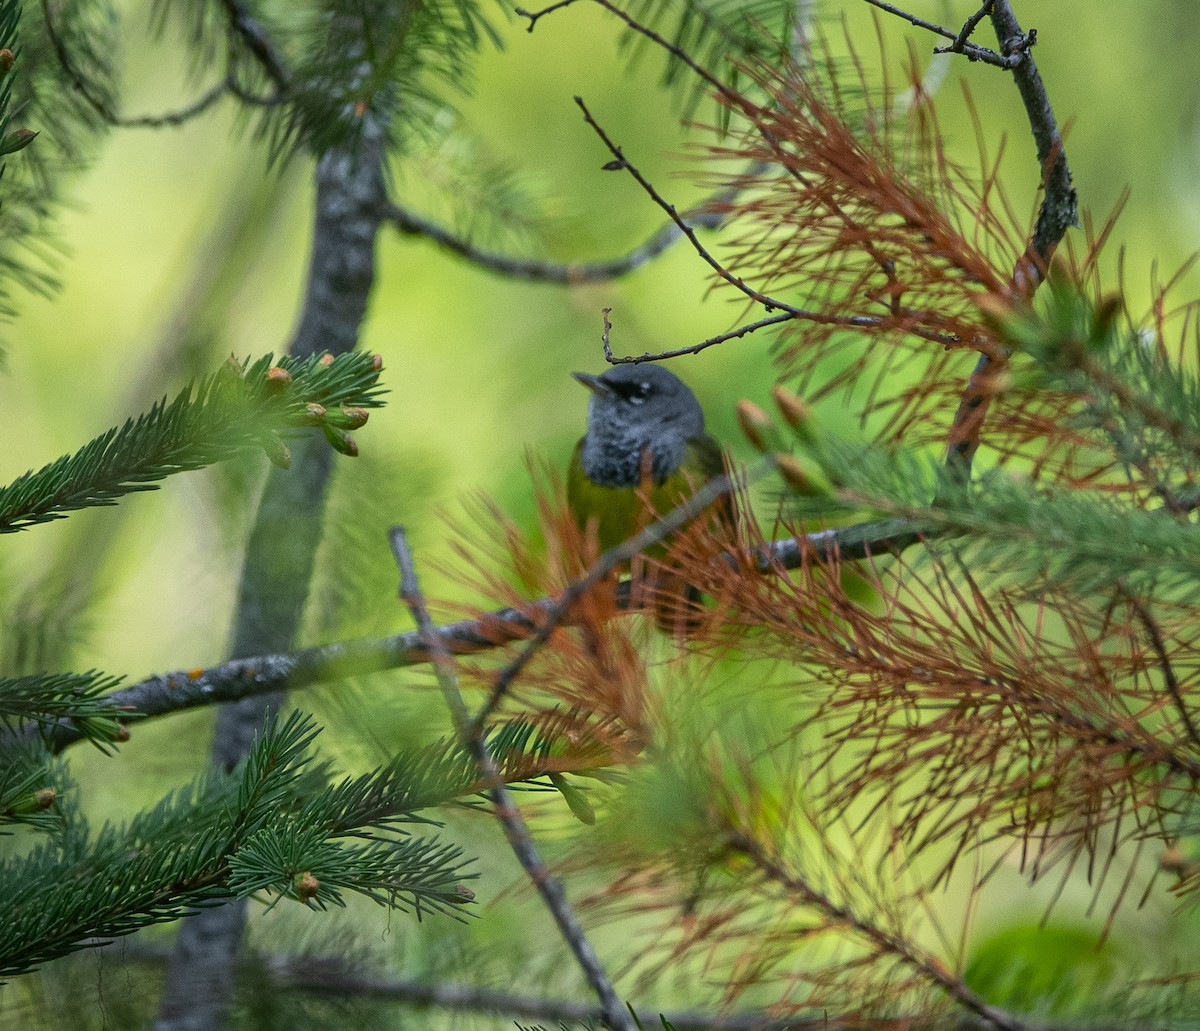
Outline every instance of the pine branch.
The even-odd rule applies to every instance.
[[[1144,511],[1103,492],[1059,486],[1049,487],[1014,477],[999,468],[986,471],[969,487],[935,463],[906,451],[826,439],[812,453],[824,476],[835,482],[837,487],[792,498],[791,507],[797,517],[894,519],[902,522],[934,548],[951,547],[975,570],[987,571],[1007,583],[1046,583],[1080,594],[1104,589],[1119,580],[1139,594],[1183,592],[1200,577],[1200,541],[1194,527],[1165,510]]]
[[[110,505],[127,493],[156,489],[155,480],[261,449],[276,463],[287,464],[291,459],[280,435],[292,435],[307,426],[320,426],[334,447],[352,455],[355,446],[345,431],[364,423],[367,409],[380,406],[378,382],[379,358],[359,353],[324,362],[318,356],[302,360],[283,357],[276,366],[268,355],[251,364],[234,363],[181,392],[173,402],[162,401],[145,414],[101,435],[75,453],[19,478],[0,490],[0,533],[15,532],[83,508]]]
[[[179,671],[153,676],[112,693],[106,698],[127,723],[195,708],[294,690],[385,670],[429,663],[431,654],[419,631],[413,630],[382,638],[369,638],[230,660],[211,667]],[[919,539],[914,524],[901,519],[868,522],[771,542],[757,560],[759,573],[775,573],[837,558],[847,561],[905,549]],[[518,608],[504,608],[481,617],[462,620],[433,628],[438,640],[453,655],[475,654],[532,638],[556,609],[555,599],[543,598]],[[83,739],[78,727],[60,722],[46,733],[47,743],[56,753]],[[641,603],[634,601],[626,580],[617,594],[619,612],[641,612]],[[556,625],[573,625],[569,608]],[[27,737],[32,728],[21,731]]]

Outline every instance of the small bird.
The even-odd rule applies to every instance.
[[[569,508],[585,533],[593,522],[601,551],[620,545],[658,516],[669,512],[708,481],[724,473],[722,450],[706,432],[702,408],[690,388],[666,368],[650,364],[621,364],[598,376],[577,372],[572,375],[591,391],[586,432],[575,448],[568,474],[567,495]],[[728,494],[714,504],[727,519],[733,514]],[[666,549],[657,546],[649,553],[661,555]]]

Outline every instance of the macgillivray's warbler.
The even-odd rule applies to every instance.
[[[586,432],[575,448],[568,473],[567,494],[569,508],[585,534],[593,521],[602,552],[624,542],[659,516],[666,515],[709,480],[725,472],[722,452],[716,441],[705,432],[703,411],[691,389],[667,369],[651,364],[624,364],[615,366],[598,376],[577,372],[572,375],[591,391]],[[732,501],[726,494],[712,506],[721,518],[732,523]],[[646,550],[652,555],[662,555],[667,549],[660,545]]]

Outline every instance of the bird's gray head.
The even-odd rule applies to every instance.
[[[641,483],[643,454],[649,451],[655,482],[663,483],[683,463],[689,441],[704,434],[704,415],[692,391],[672,372],[651,364],[621,364],[598,376],[576,372],[574,376],[592,391],[588,414],[588,427],[583,442],[581,456],[585,472],[591,481],[609,487],[633,487]]]

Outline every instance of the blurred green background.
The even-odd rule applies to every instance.
[[[692,343],[737,324],[743,309],[724,292],[708,296],[705,268],[684,245],[622,281],[567,289],[503,279],[444,254],[425,241],[384,232],[364,346],[384,356],[387,404],[358,435],[361,458],[339,460],[306,643],[408,628],[384,532],[392,521],[408,524],[430,595],[461,600],[464,590],[430,564],[447,559],[452,532],[441,513],[461,513],[464,498],[484,492],[520,521],[532,518],[529,457],[562,469],[583,426],[587,398],[568,373],[601,369],[601,308],[611,307],[617,352],[643,353]],[[72,203],[59,220],[61,290],[49,297],[18,296],[0,388],[4,438],[0,474],[6,481],[77,446],[225,359],[280,350],[290,338],[302,297],[310,231],[311,169],[300,161],[275,169],[236,116],[223,107],[179,129],[117,130],[68,192]],[[634,163],[680,208],[704,195],[693,174],[706,132],[679,128],[679,105],[657,88],[663,61],[648,53],[631,70],[619,50],[619,24],[599,9],[583,4],[542,21],[535,33],[498,14],[506,49],[483,54],[471,92],[460,101],[461,120],[480,156],[509,164],[529,194],[529,229],[517,218],[481,220],[479,240],[494,247],[565,260],[591,260],[620,254],[661,225],[661,214],[627,176],[599,170],[608,158],[571,100],[578,93]],[[174,477],[160,490],[6,539],[0,563],[5,590],[28,598],[28,618],[4,629],[9,663],[100,669],[129,676],[214,664],[225,657],[240,561],[266,460],[236,467]],[[1165,279],[1191,254],[1200,217],[1200,122],[1192,42],[1200,37],[1200,5],[1193,0],[1095,0],[1087,5],[1016,0],[1018,17],[1039,32],[1035,54],[1061,122],[1069,123],[1067,150],[1083,210],[1102,223],[1126,187],[1131,195],[1109,249],[1109,268],[1123,246],[1127,296],[1135,312],[1149,303],[1152,268]],[[136,732],[115,761],[78,749],[71,759],[96,815],[120,816],[204,768],[212,713],[178,715]],[[959,80],[970,88],[992,154],[1007,135],[1006,189],[1017,211],[1035,211],[1037,167],[1017,92],[999,70],[954,59],[941,86],[940,118],[952,153],[969,163],[976,153],[975,131],[965,117]],[[364,736],[415,735],[433,713],[424,672],[375,676],[351,695],[339,688],[310,692],[295,701],[318,712],[352,762],[372,759]],[[701,396],[714,434],[744,459],[751,452],[736,430],[733,407],[744,396],[764,405],[774,376],[766,334],[726,344],[672,365]],[[194,94],[180,74],[180,38],[135,31],[127,37],[125,113],[163,110]],[[395,171],[395,196],[442,217],[450,211],[430,184],[457,188],[447,169],[455,156],[435,148]],[[873,15],[860,0],[817,6],[820,25],[836,40],[842,21],[869,66],[879,65]],[[1053,884],[1031,891],[986,893],[981,915],[990,926],[1037,918]],[[901,21],[878,15],[896,76],[909,46],[925,63],[935,40]],[[1127,910],[1128,933],[1161,943],[1182,932],[1158,897],[1139,913]],[[978,0],[911,1],[908,10],[956,25],[976,9]],[[825,423],[855,433],[854,412],[834,399],[818,412]],[[128,25],[145,24],[147,3],[128,3]],[[1066,909],[1080,912],[1090,893],[1084,888]],[[703,103],[694,117],[711,121],[712,107]],[[1191,271],[1179,298],[1200,283]]]

